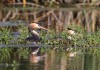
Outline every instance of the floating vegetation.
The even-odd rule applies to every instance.
[[[66,50],[69,46],[74,47],[80,47],[84,48],[89,47],[95,47],[100,45],[100,30],[97,31],[93,33],[88,33],[83,29],[79,27],[75,26],[77,27],[74,27],[77,32],[76,31],[76,35],[69,35],[66,30],[66,29],[62,32],[61,33],[57,33],[53,30],[49,29],[49,31],[48,32],[44,31],[41,31],[40,34],[41,38],[42,36],[42,41],[37,44],[42,45],[44,44],[54,46],[52,47],[45,47],[44,45],[42,49],[41,47],[41,52],[44,52],[49,50],[49,48],[51,49],[55,49]],[[19,32],[20,34],[16,36],[16,39],[12,33],[11,29],[10,28],[10,27],[5,28],[1,28],[0,31],[0,44],[7,44],[5,45],[12,44],[30,44],[30,43],[25,41],[25,38],[28,37],[29,34],[28,29],[26,26],[20,25],[22,26],[18,26],[20,27]],[[3,57],[0,57],[0,61],[1,60],[5,59],[3,60],[10,58],[11,55],[19,54],[18,57],[21,58],[19,57],[23,57],[25,58],[30,52],[30,48],[20,47],[18,48],[1,48],[0,51],[0,56],[1,56]],[[71,40],[68,39],[68,36],[72,37],[71,38]],[[73,50],[75,50],[74,48]]]
[[[78,29],[74,29],[77,31],[75,35],[70,35],[67,33],[66,29],[62,32],[61,33],[57,33],[53,30],[49,30],[48,32],[42,31],[40,33],[41,38],[42,36],[42,41],[38,43],[40,44],[55,45],[70,45],[71,47],[71,45],[84,47],[89,46],[95,46],[100,45],[100,37],[99,33],[100,35],[100,30],[97,31],[93,33],[90,33],[90,34],[85,31],[82,29],[78,27],[76,28]],[[29,34],[28,29],[26,26],[20,26],[19,34],[20,33],[18,36],[17,34],[15,39],[15,36],[11,33],[13,32],[9,29],[11,28],[1,28],[0,31],[0,44],[25,44],[29,42],[25,42],[25,38],[28,37]],[[69,35],[70,37],[73,39],[69,40],[68,39]]]
[[[70,46],[68,45],[73,46],[82,47],[86,47],[90,46],[88,47],[99,46],[100,44],[100,34],[99,36],[100,30],[99,30],[96,32],[89,34],[86,32],[80,29],[77,29],[78,33],[75,35],[70,36],[72,37],[72,39],[70,40],[68,40],[68,36],[69,36],[67,33],[67,31],[63,31],[62,33],[58,34],[56,34],[56,33],[52,31],[44,36],[45,35],[40,35],[43,36],[43,40],[42,42],[47,43],[45,44],[56,45],[66,45]],[[46,37],[47,36],[49,36],[49,37],[50,38]]]

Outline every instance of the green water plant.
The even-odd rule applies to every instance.
[[[42,36],[42,41],[38,43],[41,44],[56,45],[66,45],[70,46],[68,45],[72,46],[71,45],[84,47],[89,46],[95,46],[100,44],[100,34],[99,36],[100,30],[97,31],[93,33],[89,34],[85,31],[82,27],[73,25],[72,27],[76,30],[77,34],[72,36],[71,35],[72,39],[70,43],[69,44],[68,38],[69,34],[68,36],[66,29],[60,33],[56,33],[54,30],[50,30],[50,28],[48,32],[42,31],[40,33],[41,38]],[[12,37],[11,30],[8,28],[4,28],[0,29],[0,43],[3,44],[25,44],[29,42],[25,42],[25,38],[29,36],[28,27],[26,26],[20,25],[19,28],[20,35],[18,37],[16,41],[12,41],[11,43],[11,40],[13,40],[13,35]],[[69,27],[71,27],[70,25]]]
[[[11,32],[9,28],[9,27],[5,28],[1,28],[0,31],[0,44],[9,44],[12,38],[11,33],[9,32]]]
[[[9,48],[0,48],[0,57],[1,55],[0,60],[1,61],[5,60],[5,61],[9,59],[10,59],[10,57],[11,49]]]
[[[100,30],[97,31],[93,33],[88,34],[90,33],[88,33],[82,28],[78,26],[73,26],[72,25],[73,29],[74,27],[77,33],[76,35],[71,36],[72,38],[73,39],[69,41],[68,38],[69,34],[68,36],[66,29],[60,33],[56,33],[55,30],[48,29],[50,30],[46,32],[47,31],[41,31],[40,34],[41,38],[42,36],[42,41],[41,41],[38,43],[36,44],[45,45],[50,45],[52,46],[53,44],[53,47],[45,47],[45,46],[41,48],[41,52],[44,52],[49,50],[50,49],[54,49],[56,50],[60,48],[60,50],[64,50],[68,47],[70,46],[73,47],[84,47],[82,48],[88,47],[92,47],[99,46],[100,44],[100,37],[99,33],[100,35]],[[10,41],[14,39],[13,38],[12,32],[9,27],[5,28],[1,28],[0,31],[0,44],[7,44],[5,45],[10,44],[28,44],[28,42],[25,42],[25,38],[29,36],[28,29],[28,27],[26,26],[20,25],[19,28],[20,35],[18,37],[16,41],[12,42]],[[15,53],[19,54],[18,58],[19,57],[27,57],[27,56],[30,52],[31,49],[23,47],[18,47],[20,48],[1,48],[0,51],[0,56],[3,56],[1,57],[0,58],[1,60],[4,59],[10,58],[11,54],[12,56],[14,52]]]

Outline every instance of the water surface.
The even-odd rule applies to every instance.
[[[58,50],[54,51],[56,50],[49,50],[51,51],[44,53],[46,54],[36,55],[30,55],[25,58],[23,58],[23,57],[19,59],[15,58],[9,60],[11,61],[2,61],[0,64],[0,70],[100,70],[100,60],[99,49],[97,49],[99,48],[95,49],[95,51],[93,50],[89,52],[88,51],[90,50],[84,50],[82,51],[81,49],[76,51],[66,51],[68,52],[63,51],[63,52]],[[84,51],[86,52],[83,52]]]

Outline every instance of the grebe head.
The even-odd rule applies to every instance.
[[[71,35],[75,35],[75,31],[72,29],[71,28],[67,28],[67,33]]]
[[[68,28],[66,29],[68,30],[72,30],[74,29]]]
[[[31,30],[36,29],[40,29],[47,30],[47,29],[43,27],[36,23],[31,23],[29,26],[29,27]]]

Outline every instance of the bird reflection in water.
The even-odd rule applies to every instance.
[[[41,53],[37,54],[30,54],[29,59],[30,63],[37,63],[43,61],[45,58],[46,57],[45,54],[39,54]]]

